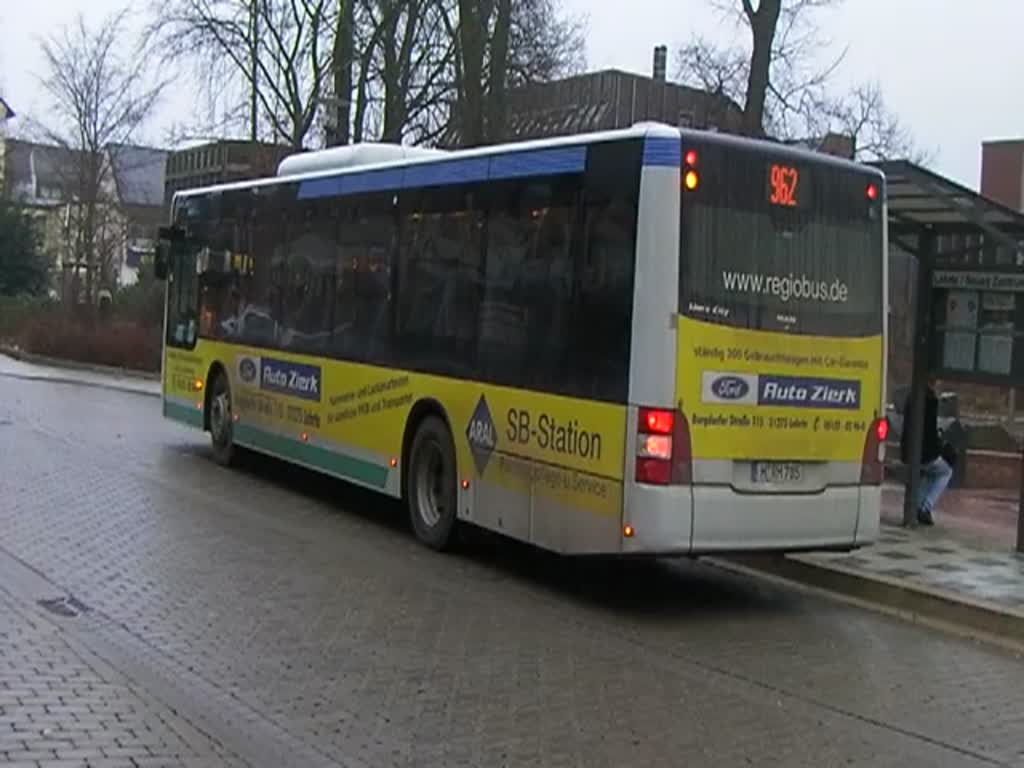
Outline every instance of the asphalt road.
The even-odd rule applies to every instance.
[[[415,543],[397,506],[315,475],[253,456],[238,470],[220,469],[209,458],[205,436],[163,421],[152,397],[0,375],[0,596],[13,607],[0,627],[0,700],[0,746],[26,734],[12,718],[14,685],[22,685],[19,706],[31,706],[33,676],[61,668],[44,657],[69,655],[25,628],[41,626],[84,659],[98,686],[110,680],[168,729],[208,764],[400,766],[911,766],[1024,765],[1024,661],[997,649],[688,561],[622,564],[562,560],[489,537],[475,537],[461,554],[438,556]],[[36,601],[56,590],[75,596],[77,607],[43,622]],[[122,718],[96,719],[95,727],[116,725]]]

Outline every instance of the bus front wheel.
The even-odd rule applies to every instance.
[[[457,509],[457,483],[454,444],[446,424],[439,417],[429,416],[419,424],[409,453],[406,501],[415,535],[420,542],[436,550],[446,550],[454,539]]]
[[[235,446],[233,440],[233,412],[230,386],[227,377],[222,370],[215,374],[211,384],[209,406],[209,421],[212,447],[214,459],[222,466],[229,466],[233,463],[235,456]]]

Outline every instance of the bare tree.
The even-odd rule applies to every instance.
[[[508,70],[508,86],[512,88],[582,73],[586,66],[585,24],[582,18],[565,15],[556,0],[515,0],[512,11],[510,35]]]
[[[351,139],[353,75],[355,60],[355,0],[338,0],[334,32],[332,65],[333,75],[334,121],[328,137],[328,145],[348,144]]]
[[[845,50],[818,66],[822,52],[831,49],[831,42],[823,36],[816,17],[819,11],[839,5],[843,0],[762,0],[755,6],[753,0],[715,0],[716,7],[749,33],[749,43],[738,42],[724,47],[715,46],[698,35],[680,51],[681,76],[684,81],[726,96],[743,105],[743,133],[753,136],[790,134],[800,130],[808,115],[821,109],[826,100],[825,85],[845,58]]]
[[[455,86],[455,118],[463,146],[471,146],[500,139],[506,130],[507,114],[506,94],[509,88],[546,80],[580,71],[584,62],[583,24],[577,20],[564,16],[557,0],[457,0],[458,22],[448,19],[449,30],[456,43],[453,71]]]
[[[188,62],[205,75],[203,82],[207,89],[230,98],[230,88],[242,86],[250,106],[250,135],[258,133],[258,123],[265,122],[275,140],[284,141],[296,148],[302,147],[322,107],[326,86],[336,74],[333,69],[334,46],[329,32],[344,33],[343,3],[334,3],[329,0],[169,0],[155,5],[156,20],[148,31],[171,60]]]
[[[928,155],[915,149],[910,135],[884,103],[880,86],[876,83],[857,85],[846,95],[836,98],[828,89],[845,56],[845,50],[822,61],[821,53],[833,47],[816,22],[820,11],[838,6],[843,0],[762,0],[755,6],[754,0],[716,0],[717,7],[750,33],[750,43],[717,46],[697,35],[680,50],[679,78],[714,94],[726,96],[743,105],[743,133],[757,136],[766,134],[782,139],[807,139],[838,131],[854,139],[858,158],[872,159],[900,154],[925,161]]]
[[[879,83],[865,83],[855,87],[847,97],[833,104],[827,119],[829,128],[851,137],[854,142],[858,158],[866,160],[908,159],[923,166],[933,162],[934,150],[926,150],[917,146],[910,133],[886,106]]]
[[[356,94],[357,110],[356,133],[361,136],[368,130],[370,121],[378,126],[382,141],[401,143],[404,139],[425,140],[436,128],[439,105],[445,102],[452,82],[450,70],[455,48],[446,31],[443,4],[438,0],[363,0],[358,24],[362,29],[359,85]]]
[[[151,80],[143,63],[148,59],[143,51],[123,53],[127,11],[121,11],[107,17],[96,29],[90,28],[80,14],[74,23],[47,39],[42,46],[48,73],[40,80],[51,101],[41,130],[44,137],[57,148],[56,161],[68,202],[65,230],[70,261],[85,268],[85,297],[89,303],[95,302],[97,282],[110,280],[112,263],[123,238],[125,227],[119,206],[114,170],[119,148],[135,141],[139,129],[150,116],[166,83]]]

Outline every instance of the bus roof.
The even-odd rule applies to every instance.
[[[672,139],[678,137],[704,142],[727,144],[740,148],[756,148],[817,163],[835,164],[850,170],[857,170],[882,176],[877,169],[846,159],[795,146],[767,140],[694,129],[682,129],[658,122],[642,122],[626,128],[504,143],[466,149],[430,151],[413,153],[397,152],[398,158],[361,164],[348,164],[297,172],[279,171],[277,175],[216,184],[177,191],[171,200],[220,192],[267,187],[376,171],[401,169],[462,160],[479,159],[516,153],[584,145],[609,141],[642,138]],[[281,162],[284,169],[289,159],[298,156],[293,155]],[[333,152],[336,147],[318,152]]]

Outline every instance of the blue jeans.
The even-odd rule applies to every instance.
[[[946,488],[952,477],[953,469],[941,456],[921,466],[922,476],[918,488],[915,509],[933,513],[939,498]]]

